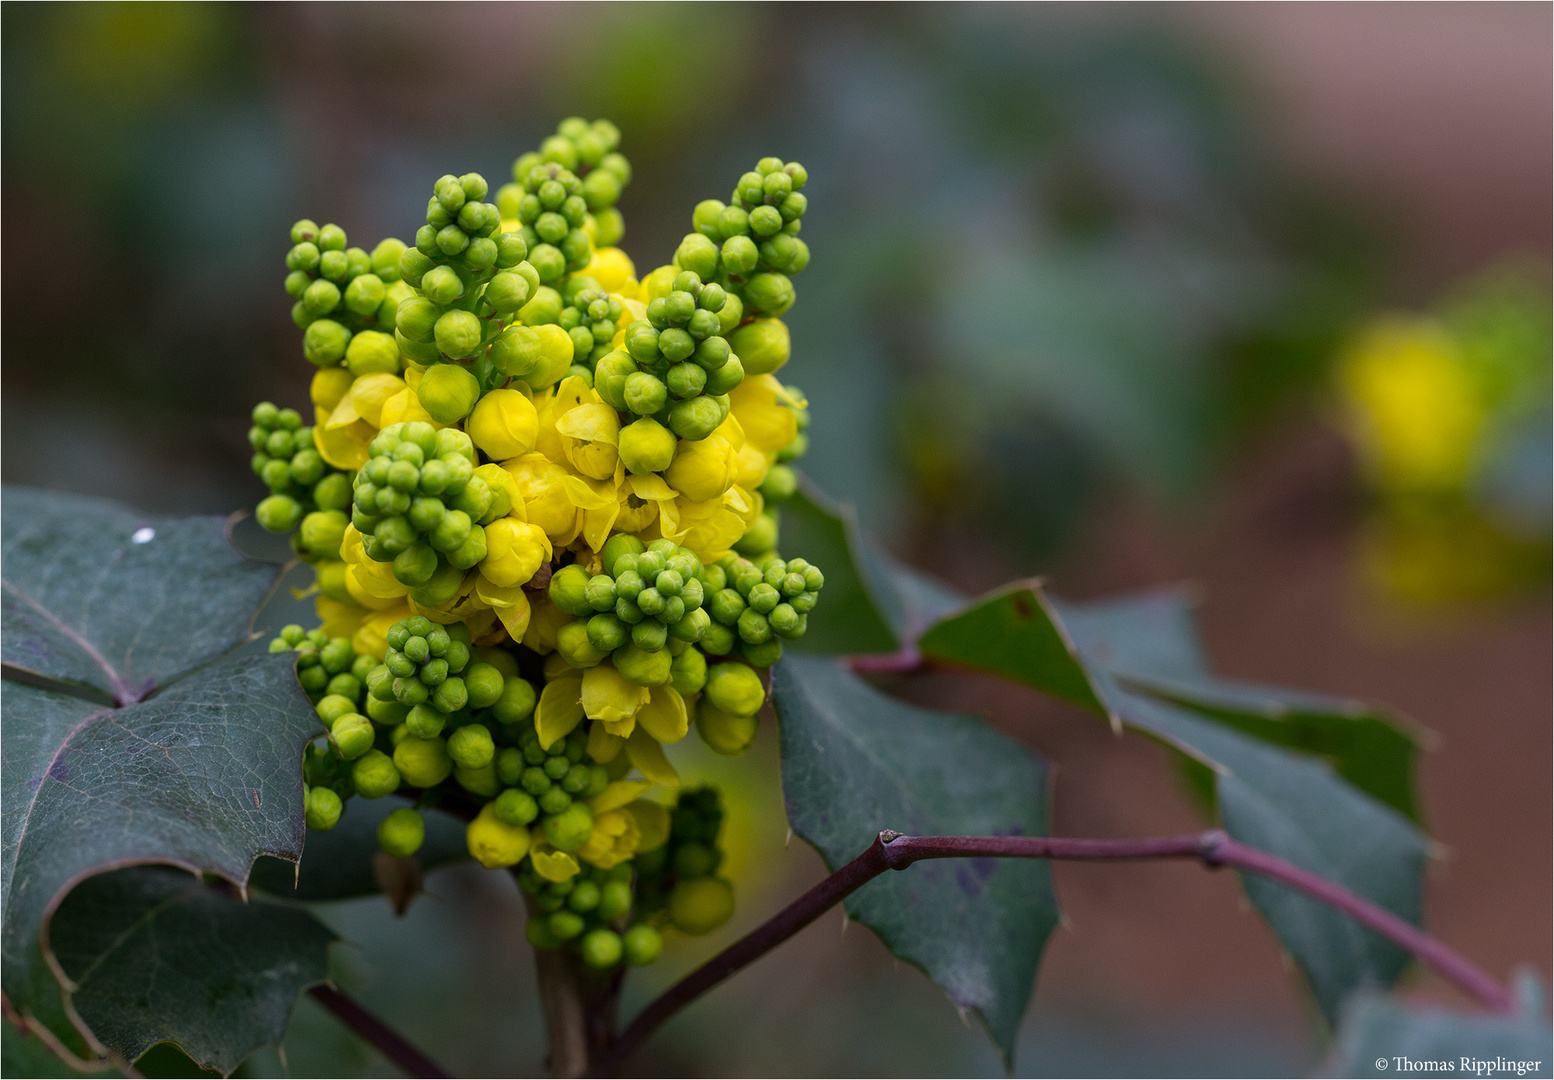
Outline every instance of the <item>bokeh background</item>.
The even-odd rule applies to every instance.
[[[255,400],[304,405],[309,372],[281,285],[287,226],[302,215],[342,224],[356,244],[412,233],[433,178],[474,169],[497,181],[565,115],[610,116],[636,171],[623,200],[627,249],[643,272],[668,259],[700,198],[721,197],[758,156],[776,154],[809,167],[811,266],[799,280],[788,378],[809,392],[814,418],[806,470],[905,558],[971,591],[1033,573],[1076,600],[1161,582],[1196,581],[1210,653],[1225,674],[1381,701],[1434,732],[1422,779],[1427,819],[1441,846],[1425,905],[1430,928],[1501,976],[1526,963],[1547,974],[1551,943],[1549,492],[1551,9],[1547,4],[866,6],[5,4],[0,7],[4,480],[114,497],[158,512],[228,512],[256,501],[244,431]],[[1240,904],[1233,879],[1187,866],[1058,866],[1068,924],[1051,941],[1016,1066],[1022,1074],[1278,1075],[1318,1067],[1322,1032],[1270,934]],[[687,1011],[641,1055],[639,1069],[663,1075],[998,1075],[996,1054],[927,981],[836,915]],[[543,1047],[515,887],[505,875],[443,870],[402,920],[380,899],[325,909],[348,940],[336,955],[338,980],[463,1075],[539,1074]],[[1198,827],[1164,752],[1038,697],[935,675],[925,695],[981,711],[1057,764],[1055,830],[1072,835],[1132,835]],[[728,779],[741,906],[734,923],[633,980],[628,1009],[819,878],[819,859],[785,837],[770,722],[753,752],[735,763],[683,748],[682,769]],[[283,1049],[250,1060],[251,1075],[394,1075],[305,999]],[[1407,993],[1452,1002],[1448,988],[1418,975]]]

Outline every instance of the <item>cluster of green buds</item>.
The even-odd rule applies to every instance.
[[[795,294],[790,278],[803,270],[809,261],[808,247],[797,237],[808,200],[801,192],[808,175],[803,166],[771,157],[762,159],[738,181],[729,204],[706,199],[693,210],[694,232],[686,236],[676,251],[675,266],[696,272],[706,281],[716,280],[742,301],[745,315],[779,317],[793,305]]]
[[[573,346],[574,363],[566,375],[581,375],[592,385],[595,365],[609,351],[624,309],[621,299],[605,292],[595,279],[580,274],[569,278],[561,295],[565,304],[557,314],[557,323],[570,336]]]
[[[595,820],[587,802],[602,793],[612,779],[605,767],[586,760],[587,734],[577,730],[547,750],[541,746],[532,723],[520,728],[517,747],[504,747],[496,759],[497,780],[504,786],[492,802],[492,812],[499,821],[513,828],[526,827],[538,819],[545,839],[558,851],[574,854],[582,850],[592,838]]]
[[[825,579],[820,569],[801,558],[785,560],[772,551],[754,562],[738,556],[727,557],[721,565],[727,584],[707,599],[707,609],[714,625],[702,639],[702,649],[712,655],[727,655],[736,651],[755,667],[768,667],[781,656],[781,640],[797,640],[807,631],[807,615],[814,608]]]
[[[677,930],[694,935],[706,934],[726,922],[734,911],[733,887],[726,879],[715,876],[725,857],[718,841],[725,816],[718,790],[708,784],[682,790],[671,814],[671,834],[667,844],[639,855],[635,861],[637,906],[643,917],[650,919],[661,912]]]
[[[351,522],[362,535],[363,552],[376,562],[391,562],[394,576],[401,583],[421,591],[427,603],[445,602],[453,596],[468,570],[487,556],[484,526],[510,513],[512,500],[507,486],[479,474],[495,466],[475,467],[476,454],[470,435],[451,427],[438,430],[419,420],[384,427],[370,442],[368,460],[355,476]]]
[[[526,894],[532,913],[527,926],[527,938],[534,947],[544,949],[571,948],[589,968],[609,972],[623,963],[638,966],[654,962],[662,952],[663,942],[659,930],[643,921],[630,925],[633,908],[632,863],[625,862],[607,869],[592,866],[577,876],[558,882],[549,881],[528,866],[517,875],[521,890]]]
[[[705,284],[697,273],[682,270],[673,280],[671,292],[648,303],[645,317],[627,326],[623,341],[625,348],[606,355],[596,363],[594,385],[603,400],[619,410],[654,419],[656,428],[665,425],[681,438],[694,442],[705,438],[728,416],[728,394],[742,383],[746,371],[724,334],[740,324],[740,302],[717,283]]]
[[[624,233],[624,221],[615,206],[632,173],[626,158],[617,151],[621,134],[609,120],[590,123],[574,116],[561,122],[556,134],[545,139],[538,151],[522,155],[513,163],[513,182],[504,186],[497,195],[503,218],[518,221],[531,250],[530,260],[547,284],[589,265],[592,248],[617,245]],[[593,235],[590,241],[588,224],[591,218]]]
[[[357,348],[362,355],[381,353],[384,330],[392,330],[399,303],[411,293],[400,281],[399,262],[406,245],[392,238],[380,242],[371,254],[358,247],[347,247],[347,233],[334,223],[320,227],[307,218],[292,225],[285,288],[294,301],[293,319],[304,332],[304,353],[309,361],[321,367],[336,365],[347,359],[356,334],[369,330],[375,335]]]
[[[315,444],[312,427],[303,424],[301,415],[294,409],[281,409],[268,402],[262,402],[253,409],[248,437],[254,452],[251,461],[252,470],[269,488],[271,495],[260,502],[255,517],[266,530],[278,533],[291,532],[314,509],[340,511],[349,506],[349,479],[324,461]]]
[[[618,534],[607,541],[601,553],[601,573],[590,575],[583,565],[574,562],[557,570],[551,577],[548,596],[558,609],[580,620],[561,628],[556,647],[574,667],[588,667],[619,651],[617,666],[626,663],[623,674],[632,666],[625,650],[658,654],[675,641],[689,646],[699,641],[712,623],[703,605],[708,583],[701,562],[688,550],[662,538],[646,545],[630,534]]]

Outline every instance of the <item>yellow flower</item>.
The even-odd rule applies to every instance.
[[[315,598],[315,607],[322,624],[322,628],[329,637],[352,637],[360,628],[363,622],[371,614],[368,609],[357,604],[333,599],[325,595],[320,595]]]
[[[798,432],[796,412],[783,402],[789,399],[786,390],[774,376],[765,374],[753,377],[748,375],[729,395],[732,416],[737,419],[744,432],[746,440],[770,458],[793,441]]]
[[[737,452],[727,439],[715,433],[707,438],[696,442],[681,441],[673,462],[664,474],[665,480],[685,498],[693,502],[701,502],[718,498],[734,484],[737,470]]]
[[[564,547],[577,537],[582,524],[581,516],[568,493],[566,481],[571,477],[566,468],[537,451],[502,462],[502,466],[512,477],[523,500],[529,522],[539,526],[556,547]]]
[[[374,373],[357,378],[332,412],[326,427],[335,428],[346,426],[362,419],[376,430],[382,427],[382,414],[385,403],[407,387],[405,382],[396,375],[384,373]]]
[[[582,514],[582,535],[591,550],[597,551],[602,548],[615,526],[621,510],[620,479],[618,474],[616,478],[601,480],[592,480],[574,476],[567,477],[566,486],[568,496]]]
[[[600,480],[612,478],[617,470],[619,462],[618,446],[620,433],[619,417],[615,409],[601,402],[579,404],[556,419],[556,426],[564,456],[578,472],[591,479]]]
[[[532,608],[527,595],[521,586],[496,586],[482,574],[477,574],[474,591],[479,600],[489,606],[508,636],[515,642],[521,641],[527,632],[532,616]]]
[[[612,781],[600,794],[589,801],[589,807],[596,816],[626,806],[636,800],[653,786],[650,781]]]
[[[728,336],[730,347],[739,357],[748,377],[766,374],[776,370],[789,360],[791,349],[789,330],[778,318],[755,319],[740,327]]]
[[[557,741],[566,737],[582,721],[584,714],[582,699],[583,680],[579,678],[563,678],[548,682],[542,692],[535,711],[536,732],[542,749],[549,750]]]
[[[472,475],[480,477],[487,485],[492,495],[492,502],[486,515],[490,518],[513,517],[520,521],[527,521],[527,513],[522,496],[512,476],[493,461],[475,468]]]
[[[754,491],[761,485],[773,460],[760,451],[753,442],[748,442],[738,451],[736,470],[735,485]]]
[[[595,817],[593,831],[588,841],[578,853],[580,860],[604,869],[609,869],[633,857],[639,848],[640,832],[635,816],[625,810],[612,810]]]
[[[376,429],[364,420],[359,419],[345,426],[330,427],[331,410],[315,406],[314,442],[320,454],[327,463],[343,470],[356,470],[366,463],[368,456],[367,446],[376,433]]]
[[[499,389],[488,392],[475,407],[465,426],[475,445],[490,458],[499,460],[517,457],[528,453],[534,449],[538,435],[539,419],[534,403],[521,391],[510,389]]]
[[[393,577],[391,563],[379,563],[367,560],[361,563],[347,564],[345,572],[346,587],[352,598],[364,607],[379,610],[398,604],[411,590]]]
[[[382,426],[387,427],[392,424],[413,421],[421,421],[438,428],[445,426],[435,421],[421,404],[409,376],[417,375],[416,384],[419,380],[417,373],[407,370],[407,387],[384,402],[380,417]]]
[[[401,355],[395,338],[390,334],[379,331],[364,330],[353,335],[345,355],[345,367],[353,374],[360,376],[372,373],[397,373],[401,368]]]
[[[586,751],[591,759],[600,764],[606,764],[616,758],[625,744],[625,739],[608,732],[603,721],[598,721],[591,725]]]
[[[634,279],[635,271],[634,266],[627,254],[616,246],[596,249],[588,266],[582,273],[597,280],[604,291],[611,293],[619,292],[628,280]]]
[[[672,290],[673,281],[680,271],[671,264],[656,269],[642,279],[639,298],[644,305],[650,303],[654,298],[667,297]]]
[[[759,504],[744,489],[734,485],[719,498],[701,502],[693,502],[683,499],[677,500],[676,507],[680,529],[677,542],[689,548],[705,561],[717,561],[742,536],[759,512]]]
[[[557,633],[561,627],[573,618],[557,609],[544,593],[531,600],[532,610],[529,626],[521,641],[524,646],[542,655],[550,654],[555,649]]]
[[[1477,439],[1485,423],[1485,407],[1459,351],[1443,327],[1431,320],[1396,317],[1375,322],[1340,359],[1339,380],[1349,408],[1350,425],[1364,465],[1377,485],[1390,490],[1449,490],[1462,488],[1471,472]]]
[[[688,730],[688,714],[683,698],[671,685],[651,687],[649,701],[636,712],[637,726],[660,744],[672,744],[684,738]]]
[[[484,527],[488,555],[479,565],[480,572],[493,586],[504,587],[520,586],[531,579],[540,566],[552,558],[553,548],[543,529],[536,525],[510,517],[503,517]]]
[[[356,652],[372,656],[381,661],[387,652],[386,633],[399,621],[411,615],[408,604],[402,603],[372,613],[363,618],[358,629],[352,636],[352,645]]]
[[[668,761],[660,744],[639,725],[626,741],[625,751],[632,764],[651,782],[677,788],[680,782],[677,773]]]
[[[333,410],[349,390],[354,379],[353,375],[344,368],[336,366],[319,369],[313,377],[310,387],[310,398],[314,405],[325,410]]]
[[[508,825],[495,816],[495,803],[487,803],[467,828],[466,837],[469,853],[486,868],[495,869],[517,865],[529,851],[531,839],[528,829]]]
[[[650,693],[648,689],[631,684],[621,677],[612,664],[606,661],[586,670],[581,681],[581,699],[584,712],[588,718],[605,722],[605,729],[613,734],[624,736],[630,734],[630,725],[623,732],[614,726],[622,724],[631,725],[639,710],[649,701]]]
[[[658,803],[639,798],[629,804],[626,808],[635,818],[640,837],[637,848],[638,852],[651,851],[667,843],[671,832],[671,817],[668,809]]]
[[[539,335],[541,348],[540,358],[533,369],[521,378],[536,393],[559,381],[573,362],[574,346],[567,332],[553,323],[534,327],[534,331]]]
[[[543,834],[536,825],[530,855],[531,861],[537,873],[546,880],[559,883],[570,879],[580,873],[580,864],[571,854],[557,851],[546,841],[537,838]]]

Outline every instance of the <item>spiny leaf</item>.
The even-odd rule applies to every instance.
[[[882,828],[922,835],[1044,835],[1047,827],[1046,767],[1029,751],[974,717],[918,708],[881,694],[835,661],[794,655],[774,668],[773,701],[781,721],[782,780],[789,819],[795,831],[816,847],[833,871],[866,849]],[[979,1016],[1008,1060],[1029,999],[1042,950],[1060,915],[1047,863],[1036,860],[971,859],[924,862],[875,879],[844,902],[849,915],[876,932],[895,955],[925,971],[958,1004]]]

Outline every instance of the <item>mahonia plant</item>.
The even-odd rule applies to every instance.
[[[478,173],[439,177],[411,245],[387,238],[367,254],[333,224],[293,226],[285,284],[314,374],[311,426],[298,411],[263,402],[252,411],[253,470],[270,489],[255,515],[315,569],[318,629],[286,626],[270,649],[295,652],[298,677],[324,728],[303,759],[307,827],[333,829],[352,798],[413,797],[380,821],[379,848],[394,858],[414,855],[427,831],[419,807],[463,806],[470,854],[487,868],[511,868],[530,902],[529,941],[539,949],[570,948],[595,970],[654,961],[666,927],[703,935],[732,916],[733,886],[718,874],[723,807],[714,788],[685,789],[662,749],[695,731],[714,752],[737,756],[751,745],[782,643],[802,637],[826,581],[819,566],[779,553],[778,505],[796,489],[790,462],[804,452],[808,411],[802,392],[775,377],[791,353],[784,315],[810,253],[798,236],[806,206],[804,167],[767,157],[738,179],[729,202],[701,201],[671,263],[640,277],[619,244],[625,225],[616,204],[632,174],[613,124],[572,119],[513,166],[513,180],[494,193]]]

